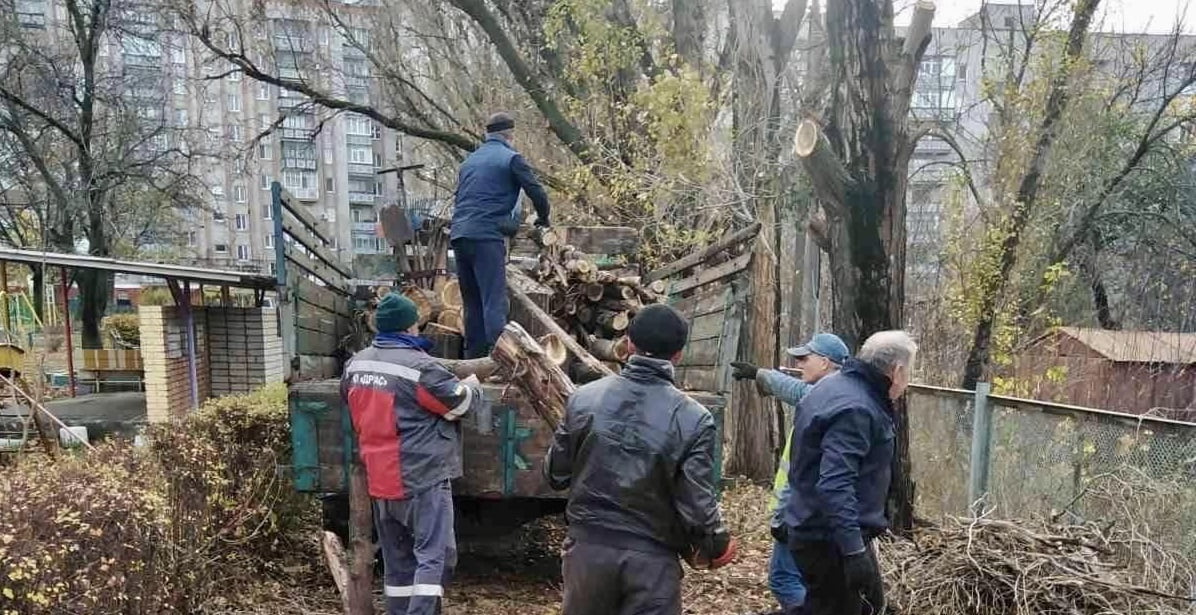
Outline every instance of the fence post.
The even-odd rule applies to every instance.
[[[968,489],[968,499],[970,512],[977,517],[984,508],[980,502],[988,492],[988,481],[989,475],[992,419],[989,398],[991,391],[990,383],[978,382],[975,389],[972,437],[970,449],[970,471]]]

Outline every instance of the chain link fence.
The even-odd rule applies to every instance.
[[[969,515],[973,497],[993,516],[1008,518],[1047,518],[1062,522],[1093,521],[1130,526],[1145,538],[1156,540],[1196,557],[1196,424],[999,396],[980,396],[981,421],[977,421],[977,401],[974,392],[914,385],[908,396],[911,459],[919,515],[932,520],[948,515]],[[986,433],[988,455],[983,454]],[[973,447],[980,453],[973,459]]]

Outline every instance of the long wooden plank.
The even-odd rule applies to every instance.
[[[287,260],[293,263],[308,273],[318,278],[327,284],[329,288],[347,295],[348,292],[344,284],[344,279],[326,265],[288,245],[285,250]]]
[[[723,341],[721,337],[716,337],[695,341],[687,344],[678,367],[703,366],[709,366],[718,365],[722,354],[722,345]]]
[[[644,282],[649,283],[655,280],[666,278],[703,263],[707,259],[721,251],[755,237],[760,232],[761,224],[757,222],[720,240],[700,251],[686,256],[644,276]]]
[[[718,378],[719,368],[715,366],[701,366],[699,367],[679,367],[676,371],[676,380],[679,387],[687,390],[708,391],[718,391]]]
[[[313,355],[332,356],[336,353],[337,345],[337,341],[336,337],[320,331],[315,331],[301,327],[296,327],[296,337],[297,353],[302,354]]]
[[[729,313],[724,321],[724,331],[722,337],[721,355],[717,360],[718,368],[716,386],[715,390],[726,391],[731,389],[731,370],[730,363],[738,359],[741,333],[743,328],[746,310],[747,297],[751,295],[752,287],[750,280],[738,279],[732,282],[732,304]]]
[[[729,315],[726,312],[721,311],[700,316],[690,321],[689,339],[691,343],[707,339],[718,338],[723,335],[726,321]]]
[[[309,214],[303,210],[301,206],[285,189],[281,189],[281,204],[284,210],[290,214],[313,234],[327,245],[332,245],[333,241],[324,231],[321,227],[322,225]],[[284,225],[287,220],[283,219]]]
[[[705,270],[696,275],[677,282],[671,288],[671,293],[681,293],[686,291],[735,274],[747,268],[751,260],[752,252],[745,253],[728,262]]]
[[[689,320],[707,314],[724,311],[731,301],[731,286],[723,281],[719,281],[695,290],[695,295],[672,301],[669,304]]]
[[[351,316],[349,309],[347,297],[342,296],[324,287],[319,286],[312,282],[296,276],[290,276],[290,285],[300,301],[304,303],[319,307],[329,312],[346,317]]]
[[[352,269],[347,266],[321,242],[315,240],[298,225],[290,220],[283,219],[283,228],[286,234],[290,235],[292,239],[314,254],[317,258],[344,278],[353,277]]]

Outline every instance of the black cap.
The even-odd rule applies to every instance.
[[[663,304],[652,304],[641,309],[631,322],[628,329],[628,334],[638,353],[655,358],[670,358],[683,349],[688,339],[689,327],[682,315],[671,307]]]
[[[515,121],[513,116],[505,112],[498,112],[490,116],[487,120],[485,128],[487,133],[496,133],[515,128]]]

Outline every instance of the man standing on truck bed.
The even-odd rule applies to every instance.
[[[566,512],[569,525],[563,560],[564,615],[681,615],[681,555],[695,567],[715,569],[732,561],[737,545],[724,525],[716,494],[714,467],[715,427],[711,413],[673,386],[674,368],[688,337],[688,324],[673,308],[658,303],[641,309],[628,328],[633,354],[622,372],[582,386],[569,398],[565,415],[544,463],[546,477],[553,489],[570,489]]]
[[[450,238],[454,252],[462,301],[464,305],[465,349],[467,359],[486,356],[506,325],[508,312],[505,275],[506,253],[504,238],[515,235],[522,219],[518,202],[521,189],[531,200],[537,213],[536,227],[548,227],[550,210],[547,195],[527,162],[513,147],[515,121],[508,113],[496,113],[487,120],[485,141],[465,160],[459,171]]]
[[[777,370],[761,369],[751,363],[733,362],[733,377],[738,380],[754,379],[760,394],[774,396],[797,409],[801,399],[823,378],[839,370],[849,356],[849,350],[839,336],[820,332],[804,345],[788,349],[788,354],[794,358],[801,378],[795,378]],[[769,586],[782,609],[780,613],[784,615],[798,615],[805,602],[806,590],[799,569],[789,549],[787,532],[782,520],[784,505],[791,491],[788,480],[793,434],[791,429],[788,434],[774,482],[773,498],[770,507],[772,514],[770,529],[774,540],[773,553],[769,563]]]
[[[385,569],[385,592],[388,615],[432,615],[439,613],[443,587],[456,561],[453,506],[450,481],[462,475],[460,431],[457,421],[482,401],[482,392],[471,384],[462,383],[426,352],[432,344],[416,334],[417,308],[408,298],[391,292],[379,303],[374,317],[378,333],[372,345],[356,354],[345,367],[341,388],[350,413],[373,504],[373,516]]]

